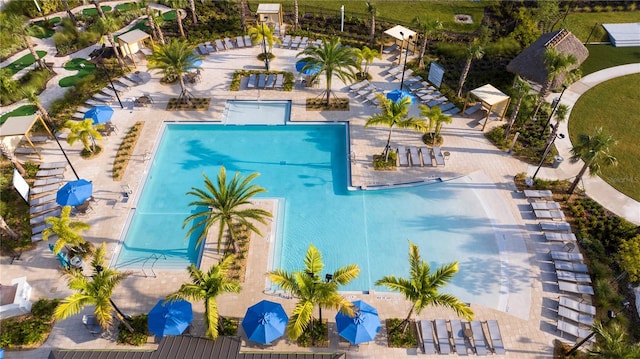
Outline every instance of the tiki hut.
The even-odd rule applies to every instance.
[[[519,75],[528,80],[542,85],[547,81],[548,73],[544,63],[544,54],[547,48],[554,48],[559,52],[565,54],[571,54],[576,57],[577,62],[570,70],[577,69],[589,55],[588,49],[582,44],[580,40],[567,30],[563,29],[544,34],[512,60],[507,66],[508,71]],[[565,77],[564,74],[559,74],[552,84],[551,88],[558,88],[563,82]]]

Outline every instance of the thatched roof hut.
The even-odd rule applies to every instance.
[[[544,34],[512,60],[506,67],[509,72],[515,73],[528,80],[542,85],[547,81],[548,73],[544,63],[544,54],[547,48],[554,48],[561,53],[574,55],[578,61],[569,71],[579,67],[589,54],[588,49],[582,44],[580,40],[567,30],[563,29]],[[556,88],[560,86],[564,80],[564,75],[560,73],[552,84],[551,88]]]

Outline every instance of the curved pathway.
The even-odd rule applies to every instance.
[[[637,225],[640,225],[640,202],[633,199],[621,193],[599,177],[591,177],[587,172],[582,180],[582,184],[587,194],[606,208],[617,215],[623,217]],[[570,110],[566,118],[570,118],[571,111],[580,96],[596,85],[614,78],[632,74],[640,73],[640,63],[634,63],[605,69],[588,75],[571,85],[565,92],[560,103],[567,105]],[[566,160],[556,169],[548,167],[541,168],[540,177],[554,179],[573,179],[585,162],[581,161],[574,163],[568,160],[571,156],[571,150],[572,146],[570,136],[565,136],[565,139],[556,139],[555,143],[560,155]],[[568,133],[568,121],[560,123],[559,133]],[[527,173],[531,175],[535,172],[537,166],[529,166]],[[556,97],[555,93],[551,98]]]

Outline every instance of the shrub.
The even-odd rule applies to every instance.
[[[0,322],[1,329],[0,332],[0,347],[5,348],[30,348],[42,343],[46,340],[51,330],[53,323],[53,313],[59,302],[58,299],[49,300],[47,299],[40,299],[33,304],[31,313],[23,316],[6,319]]]
[[[120,344],[127,344],[136,346],[140,346],[146,344],[148,339],[148,333],[147,314],[139,314],[141,315],[134,316],[128,319],[129,323],[134,330],[132,334],[121,322],[118,327],[119,333],[117,341]]]
[[[302,347],[328,347],[328,328],[326,320],[321,323],[316,320],[312,323],[313,327],[309,326],[300,336],[297,340],[298,345]]]
[[[374,169],[379,170],[395,170],[397,161],[397,153],[391,150],[388,155],[388,159],[386,162],[384,154],[373,155],[373,159]]]
[[[409,326],[405,332],[402,331],[401,324],[404,319],[392,318],[386,320],[386,325],[388,337],[389,345],[390,347],[403,348],[414,348],[418,346],[417,336],[415,330],[415,324],[412,320],[409,324]]]

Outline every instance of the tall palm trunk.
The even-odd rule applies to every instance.
[[[190,105],[191,104],[191,100],[189,95],[188,94],[184,80],[183,76],[182,74],[178,76],[179,82],[181,89],[181,95],[180,97],[185,99],[188,105],[189,104]]]
[[[385,158],[385,163],[386,161],[387,163],[390,150],[390,142],[392,134],[393,127],[390,127],[390,128],[387,141],[384,152]]]
[[[77,26],[77,20],[75,17],[75,16],[72,11],[71,11],[68,3],[67,0],[62,0],[63,5],[69,17],[75,26]]]
[[[7,224],[2,216],[0,216],[0,231],[1,231],[11,238],[11,239],[16,240],[19,238],[19,234],[12,230]]]
[[[22,37],[29,50],[29,51],[34,58],[40,69],[48,69],[43,59],[39,57],[31,40],[29,36],[25,35],[22,36]]]
[[[5,144],[1,142],[0,143],[0,154],[4,155],[13,165],[23,177],[27,173],[21,163],[19,163],[17,159],[14,155],[12,151],[11,152]]]
[[[506,129],[504,138],[507,139],[509,135],[513,125],[514,124],[516,119],[522,103],[524,99],[524,96],[521,96],[518,100],[516,104],[516,106],[509,119],[509,121],[507,129]]]
[[[294,0],[294,30],[298,30],[299,24],[299,7],[298,0]]]
[[[177,19],[178,27],[181,37],[186,38],[183,26],[181,12],[180,14],[181,9],[176,9],[176,15]]]
[[[240,11],[241,23],[243,33],[247,34],[246,33],[247,29],[246,24],[246,1],[244,0],[239,0]]]
[[[459,81],[458,87],[457,96],[460,97],[462,93],[463,86],[469,73],[472,61],[471,57],[467,59],[466,63]]]
[[[370,38],[370,46],[372,46],[374,45],[375,37],[375,27],[376,25],[375,20],[376,22],[376,17],[375,13],[372,13],[371,19]]]
[[[164,45],[165,43],[164,37],[162,31],[162,30],[158,24],[154,21],[154,18],[149,5],[148,4],[146,8],[148,20],[156,37],[160,42],[160,43]]]
[[[330,104],[330,97],[332,80],[332,76],[328,75],[327,78],[327,90],[326,103],[328,107]]]
[[[424,59],[423,59],[425,52],[426,54],[427,42],[427,38],[426,33],[422,36],[424,36],[419,55],[419,62],[418,64],[419,68],[423,68],[424,66]]]
[[[589,165],[590,164],[586,163],[584,165],[576,176],[568,191],[569,194],[573,194],[574,191],[582,178],[586,172],[587,168],[588,170]]]
[[[194,25],[197,24],[197,19],[195,5],[195,0],[189,0],[191,12],[192,14],[192,21]]]
[[[128,70],[128,67],[124,61],[121,55],[119,50],[116,46],[116,42],[114,36],[112,32],[108,32],[107,34],[107,38],[114,51],[117,60],[122,70],[123,69],[124,70],[125,66]]]
[[[540,92],[540,96],[538,100],[535,108],[531,117],[532,119],[535,118],[543,104],[547,95],[549,94],[551,86],[553,79],[548,79],[544,84]]]
[[[97,11],[101,18],[106,18],[104,13],[100,5],[100,0],[93,0],[93,3],[97,10]]]

